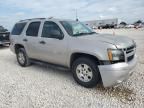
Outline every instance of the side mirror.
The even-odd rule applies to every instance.
[[[63,34],[58,30],[52,30],[51,32],[51,36],[54,38],[59,39],[63,39]]]

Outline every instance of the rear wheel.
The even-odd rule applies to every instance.
[[[30,65],[30,61],[28,57],[24,48],[19,48],[16,54],[17,56],[17,60],[20,66],[25,67]]]
[[[76,82],[81,85],[88,88],[92,88],[92,87],[96,86],[100,79],[100,76],[98,67],[96,63],[97,62],[89,58],[87,58],[81,57],[83,58],[78,58],[77,61],[76,59],[72,65],[72,68],[73,76]]]

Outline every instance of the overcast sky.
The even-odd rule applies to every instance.
[[[0,25],[2,25],[10,30],[16,21],[18,21],[22,19],[32,18],[39,17],[48,17],[52,16],[58,18],[75,19],[76,10],[76,8],[78,12],[78,16],[81,21],[93,20],[98,19],[116,18],[120,18],[118,19],[123,20],[129,23],[131,23],[139,19],[140,19],[144,21],[144,0],[0,0]]]

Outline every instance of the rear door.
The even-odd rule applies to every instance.
[[[29,23],[26,30],[25,31],[25,35],[23,39],[23,42],[25,42],[26,50],[27,53],[30,58],[38,58],[39,54],[38,46],[39,38],[39,34],[41,23],[41,21],[33,21]]]

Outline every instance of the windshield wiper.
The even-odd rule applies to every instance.
[[[79,34],[75,34],[72,36],[77,36],[86,35],[89,33],[77,33]]]
[[[89,32],[91,33],[87,33],[90,34],[95,34],[97,32]]]
[[[81,33],[75,34],[72,36],[79,36],[84,35],[95,34],[97,32],[92,32],[88,33]]]

